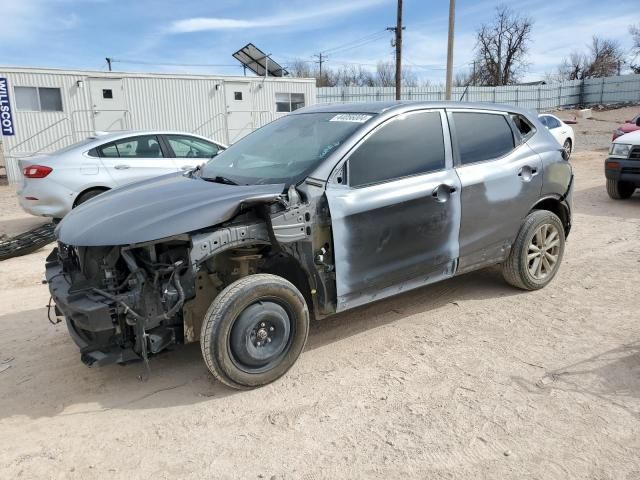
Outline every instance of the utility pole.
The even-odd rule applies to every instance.
[[[318,55],[314,55],[314,57],[318,58],[318,60],[319,61],[315,62],[319,64],[319,75],[318,86],[321,87],[323,86],[322,67],[323,62],[326,62],[327,58],[321,51]]]
[[[476,78],[476,62],[474,59],[473,64],[472,85],[475,86],[476,86],[477,83]]]
[[[446,100],[451,100],[452,83],[453,73],[452,75],[453,63],[454,35],[455,11],[455,0],[450,0],[449,11],[448,39],[447,58],[447,64],[445,96]]]
[[[105,59],[107,63],[108,67],[108,71],[112,72],[112,61],[113,59],[109,57],[106,57]]]
[[[402,31],[405,29],[402,25],[402,8],[403,0],[397,0],[397,20],[396,27],[388,27],[387,31],[394,31],[395,35],[395,84],[396,100],[401,100],[401,75],[402,71],[401,66],[402,44]]]

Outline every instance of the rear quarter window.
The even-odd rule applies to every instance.
[[[461,165],[486,161],[499,158],[511,152],[515,147],[513,132],[505,116],[501,114],[466,112],[453,112],[453,118],[455,126],[457,143]]]

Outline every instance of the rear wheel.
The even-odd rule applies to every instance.
[[[286,373],[296,361],[306,344],[309,327],[309,314],[303,295],[294,285],[281,277],[267,274],[255,274],[241,279],[226,287],[214,300],[204,318],[200,342],[205,363],[213,375],[228,386],[239,389],[255,388],[274,381]]]
[[[572,151],[572,143],[570,139],[568,137],[563,144],[563,149],[564,149],[567,155],[567,159],[569,159],[571,155]]]
[[[607,185],[606,183],[607,192],[610,198],[618,200],[630,198],[633,194],[636,188],[634,184],[632,183],[614,180],[612,179],[607,179]]]
[[[508,283],[518,288],[526,290],[534,290],[542,288],[550,282],[558,271],[564,253],[565,237],[564,227],[561,221],[554,213],[544,210],[539,210],[533,212],[526,217],[509,254],[502,266],[503,276]]]
[[[108,190],[106,189],[92,189],[94,190],[89,190],[79,195],[76,200],[74,206],[74,208],[99,195]]]

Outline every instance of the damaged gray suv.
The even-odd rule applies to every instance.
[[[214,377],[234,388],[253,388],[276,380],[293,365],[306,344],[310,318],[318,319],[396,294],[494,264],[501,264],[506,281],[518,288],[532,290],[544,287],[557,273],[571,225],[572,170],[560,146],[533,113],[507,106],[449,103],[394,103],[319,106],[301,109],[255,131],[192,172],[164,176],[108,192],[80,206],[65,217],[56,230],[58,246],[47,259],[46,276],[58,315],[65,317],[70,334],[80,348],[82,359],[88,366],[145,359],[176,344],[199,341],[205,362]]]

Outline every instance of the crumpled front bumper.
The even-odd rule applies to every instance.
[[[64,272],[62,263],[58,256],[58,248],[55,248],[47,258],[45,268],[45,275],[51,295],[55,303],[56,313],[64,316],[70,335],[80,349],[82,361],[89,366],[100,365],[111,363],[121,363],[140,358],[131,348],[123,348],[116,343],[117,323],[115,313],[115,305],[88,289],[76,290],[72,289],[70,277]]]

